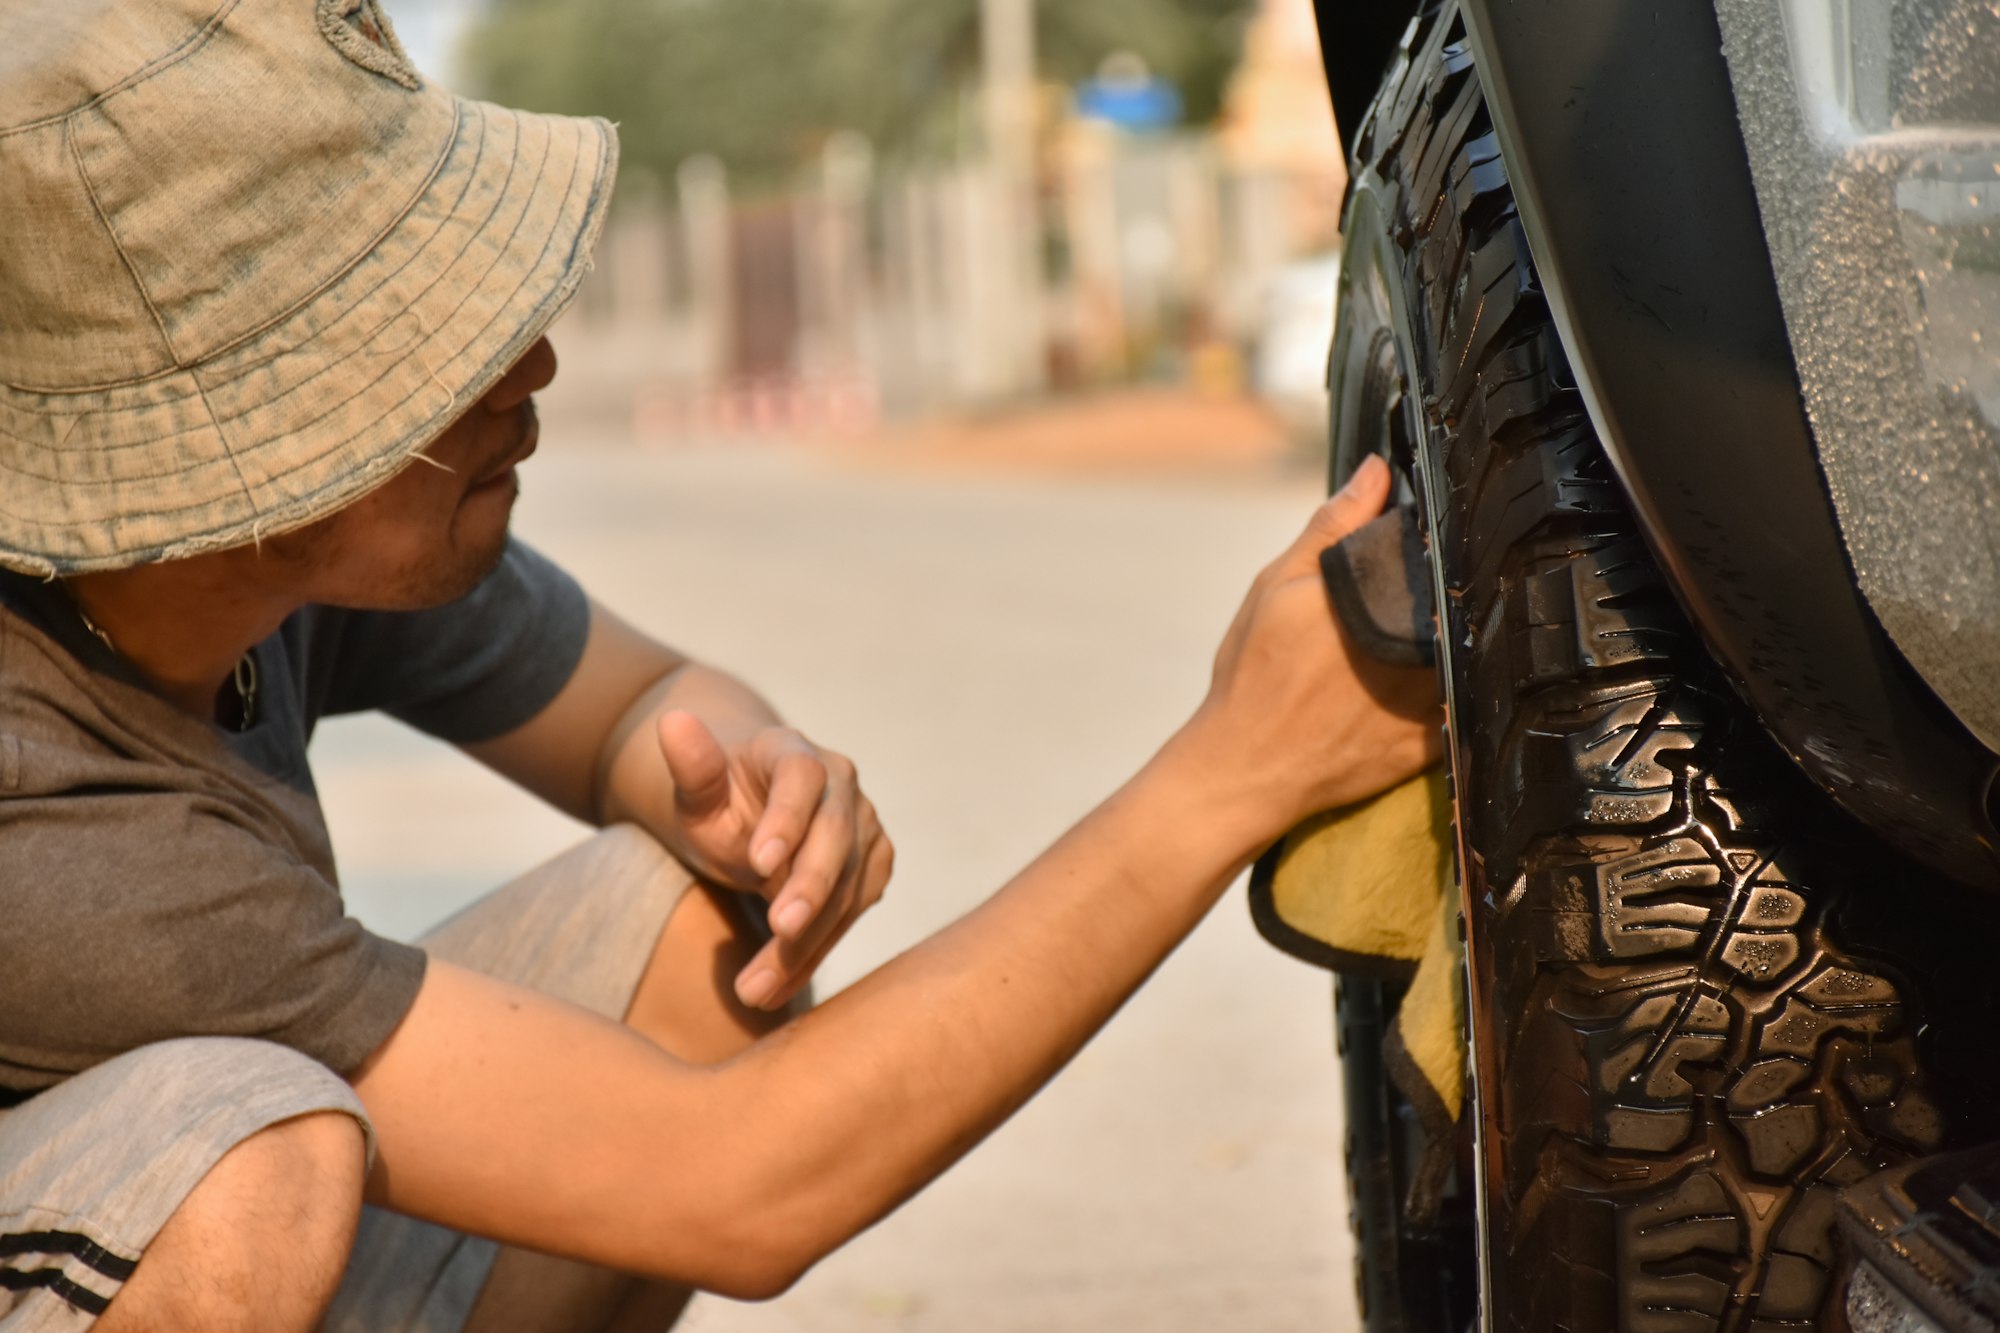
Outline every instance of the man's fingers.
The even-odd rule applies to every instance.
[[[806,956],[788,969],[792,979],[778,991],[772,1003],[776,1007],[786,1005],[805,988],[825,960],[865,912],[878,903],[893,872],[894,847],[885,835],[873,839],[858,869],[857,891],[848,909],[842,913],[836,925],[814,945]]]
[[[823,782],[819,807],[793,859],[783,887],[773,899],[770,919],[773,930],[782,940],[804,939],[818,921],[844,875],[857,842],[857,793],[850,781]]]
[[[874,839],[864,860],[859,910],[865,911],[880,902],[893,875],[895,859],[895,850],[892,842],[885,834]]]
[[[725,752],[704,723],[689,712],[673,711],[662,715],[657,727],[659,744],[675,788],[675,802],[684,818],[699,818],[727,805],[730,793],[728,762]]]
[[[865,849],[852,860],[848,872],[805,936],[798,939],[775,938],[767,943],[737,977],[738,997],[753,1007],[776,1010],[786,1005],[803,990],[828,955],[862,915],[880,901],[894,868],[894,846],[871,820],[874,836],[864,840]]]
[[[1319,554],[1381,514],[1391,494],[1393,477],[1386,463],[1378,455],[1369,455],[1361,464],[1345,486],[1315,511],[1300,539],[1288,556],[1310,560],[1316,569]]]
[[[829,914],[827,920],[833,929],[813,932],[805,942],[780,937],[769,940],[740,972],[736,982],[737,998],[750,1007],[771,1010],[781,1007],[809,981],[813,971],[835,938],[844,932],[853,914]]]
[[[802,740],[795,749],[790,747],[772,760],[767,779],[769,785],[766,808],[749,840],[750,866],[755,873],[767,879],[776,874],[796,848],[800,848],[828,790],[827,767]]]
[[[841,919],[837,927],[820,940],[810,954],[801,959],[787,970],[788,979],[768,1003],[768,1007],[774,1010],[787,1006],[810,984],[819,967],[846,935],[858,918],[858,914],[848,914]]]
[[[738,981],[738,996],[750,1007],[776,1011],[787,1005],[809,984],[820,966],[860,917],[858,912],[850,912],[832,920],[832,928],[814,940],[809,948],[794,942],[774,939],[768,942],[744,970]]]

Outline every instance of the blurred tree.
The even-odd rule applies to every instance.
[[[978,117],[968,101],[979,72],[979,0],[492,0],[487,17],[467,37],[464,66],[480,94],[536,110],[607,116],[621,124],[626,160],[665,179],[692,153],[714,152],[751,186],[785,180],[837,129],[860,129],[888,153],[955,152],[976,143]],[[1206,122],[1217,114],[1254,0],[1039,0],[1041,66],[1046,77],[1069,85],[1089,76],[1114,51],[1132,51],[1183,91],[1191,121]]]
[[[603,115],[621,124],[627,160],[670,179],[679,162],[696,153],[711,151],[751,178],[787,169],[812,147],[830,105],[828,71],[810,55],[837,39],[831,5],[821,0],[497,0],[486,19],[468,34],[464,64],[480,93],[534,110]]]

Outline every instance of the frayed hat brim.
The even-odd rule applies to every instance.
[[[618,157],[615,131],[603,120],[536,115],[454,98],[455,129],[435,172],[401,218],[372,249],[296,310],[203,362],[126,385],[64,393],[0,386],[0,564],[47,576],[131,567],[244,544],[321,519],[395,475],[497,382],[548,328],[578,290],[608,207]]]

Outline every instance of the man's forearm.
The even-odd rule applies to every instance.
[[[700,1071],[677,1063],[637,1034],[547,999],[438,963],[399,1032],[356,1081],[383,1145],[371,1198],[447,1226],[615,1268],[756,1298],[780,1291],[821,1256],[890,1210],[983,1137],[1067,1061],[1190,929],[1272,828],[1270,811],[1246,814],[1232,794],[1204,789],[1208,769],[1193,746],[1177,742],[984,906],[725,1066]]]
[[[1181,940],[1275,829],[1205,783],[1205,768],[1193,744],[1178,741],[976,912],[880,969],[747,1054],[718,1075],[748,1132],[746,1207],[764,1238],[799,1265],[809,1263],[889,1211],[990,1132],[1067,1062]]]

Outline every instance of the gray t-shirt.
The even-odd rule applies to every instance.
[[[589,605],[573,580],[518,542],[476,591],[449,607],[421,613],[366,613],[309,607],[255,649],[260,681],[256,725],[238,735],[175,709],[86,630],[62,587],[0,571],[0,1106],[144,1043],[193,1035],[249,1036],[286,1044],[346,1074],[374,1052],[406,1014],[425,972],[422,951],[372,935],[344,912],[334,859],[306,756],[319,717],[381,709],[452,743],[494,738],[532,718],[562,689],[582,656]]]

